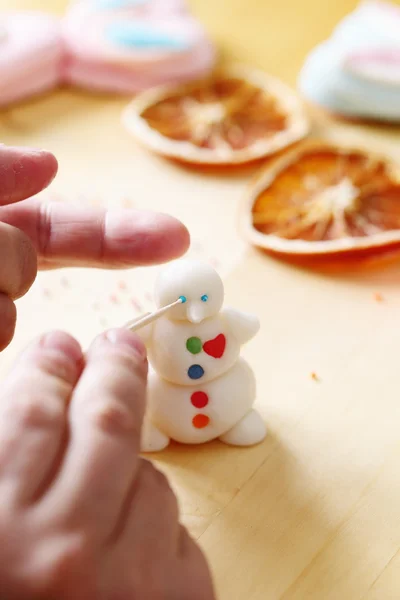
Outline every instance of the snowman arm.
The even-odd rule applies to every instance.
[[[230,331],[240,344],[244,344],[251,340],[258,332],[260,328],[260,323],[258,318],[252,314],[246,313],[231,308],[227,308],[222,311],[222,315]]]

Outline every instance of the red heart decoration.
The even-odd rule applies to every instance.
[[[209,355],[213,357],[218,359],[222,357],[225,351],[226,345],[226,339],[224,335],[220,334],[215,338],[204,343],[203,348],[204,352]]]

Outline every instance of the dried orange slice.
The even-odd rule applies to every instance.
[[[234,67],[197,82],[178,86],[165,86],[152,89],[137,96],[125,111],[123,119],[128,130],[147,147],[165,156],[196,164],[210,165],[247,163],[274,153],[303,138],[308,133],[309,125],[297,96],[281,82],[261,72],[250,70],[244,67]]]
[[[246,198],[241,211],[240,228],[245,237],[255,245],[277,253],[297,255],[320,255],[380,249],[400,243],[400,172],[398,167],[386,159],[361,149],[320,143],[305,142],[276,159],[264,170],[252,186]]]

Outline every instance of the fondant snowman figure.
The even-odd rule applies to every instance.
[[[172,309],[158,320],[142,330],[141,334],[147,345],[150,365],[147,411],[142,440],[142,451],[147,452],[159,451],[167,447],[171,439],[184,444],[199,444],[218,438],[227,444],[249,446],[260,442],[266,437],[266,427],[259,414],[253,409],[256,393],[256,384],[252,370],[240,356],[240,347],[255,336],[259,329],[259,320],[253,316],[228,308],[222,309],[224,298],[224,288],[220,277],[212,267],[202,262],[183,260],[171,264],[163,270],[156,283],[155,294],[156,304],[160,308],[182,298],[182,303]]]

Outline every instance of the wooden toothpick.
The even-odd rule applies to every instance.
[[[173,308],[187,301],[182,296],[178,300],[152,313],[148,313],[142,317],[138,319],[129,322],[124,326],[131,331],[134,332],[152,323],[158,319],[166,313]]]

